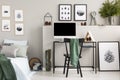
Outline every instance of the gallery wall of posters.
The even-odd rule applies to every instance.
[[[15,10],[15,35],[24,35],[24,30],[23,17],[23,10]]]
[[[2,26],[1,24],[2,28],[1,28],[3,32],[7,32],[11,31],[11,24],[10,26],[11,22],[10,20],[11,14],[12,12],[13,14],[13,11],[11,11],[10,6],[11,5],[2,5],[1,10],[2,8],[2,14],[1,12],[2,16],[2,21],[1,19]],[[15,35],[24,35],[24,30],[23,17],[23,10],[14,10],[14,16],[15,16],[14,19],[15,22],[13,22],[15,25],[15,30],[14,28]]]

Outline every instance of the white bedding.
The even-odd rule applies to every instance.
[[[19,57],[13,58],[7,57],[10,59],[16,73],[17,79],[18,80],[31,80],[30,77],[36,72],[31,72],[29,66],[28,62],[28,58],[26,57],[27,58],[23,57]],[[13,40],[5,39],[3,43],[12,43],[18,45],[27,45],[27,40],[21,41]]]
[[[19,57],[21,58],[17,57],[19,58],[8,58],[10,59],[16,73],[17,79],[18,80],[31,80],[30,77],[32,76],[33,72],[31,72],[29,66],[28,62],[28,58],[23,58]]]

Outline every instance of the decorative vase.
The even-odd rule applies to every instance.
[[[46,71],[51,71],[51,49],[49,49],[45,51],[45,55],[46,63]]]
[[[108,25],[113,25],[114,23],[114,17],[113,16],[109,16],[108,19]]]
[[[117,18],[119,18],[118,21],[118,25],[120,25],[120,16]]]

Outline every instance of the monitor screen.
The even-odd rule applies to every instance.
[[[69,37],[72,36],[76,36],[76,23],[54,23],[54,36],[62,36],[60,37],[65,36],[67,37],[68,35]]]

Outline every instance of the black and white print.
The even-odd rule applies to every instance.
[[[15,26],[15,34],[18,35],[24,35],[24,30],[23,23],[16,23]]]
[[[10,20],[2,20],[2,31],[10,31]]]
[[[10,6],[8,5],[3,5],[2,8],[2,17],[10,17]]]
[[[106,71],[115,70],[119,70],[119,42],[117,41],[102,41],[98,43],[99,51],[99,70],[101,70],[102,72],[102,70]]]
[[[105,54],[104,56],[104,60],[109,63],[115,62],[114,61],[115,58],[112,51],[108,50]]]
[[[59,4],[59,16],[58,16],[60,21],[71,21],[71,17],[72,13],[71,10],[72,12],[72,8],[71,4]]]
[[[85,4],[75,4],[74,7],[74,20],[77,21],[86,21],[87,19],[87,5]]]
[[[15,21],[23,21],[23,10],[15,10]]]

